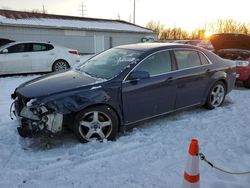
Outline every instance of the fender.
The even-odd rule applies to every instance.
[[[122,113],[122,107],[118,104],[121,104],[121,91],[120,84],[117,84],[116,87],[107,87],[109,86],[102,87],[98,85],[97,86],[93,86],[90,88],[76,91],[66,92],[59,95],[58,94],[53,96],[48,96],[41,100],[39,102],[54,110],[58,113],[69,115],[73,113],[76,113],[89,107],[99,105],[105,105],[110,107],[117,113],[118,117],[120,120],[121,124],[123,124]]]

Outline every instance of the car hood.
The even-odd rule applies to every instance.
[[[102,82],[106,81],[105,80],[92,77],[88,75],[74,70],[64,72],[60,73],[54,73],[43,76],[30,81],[26,82],[22,84],[16,89],[16,93],[21,94],[21,95],[26,97],[27,98],[32,98],[41,97],[54,94],[72,90],[86,86],[96,84]]]
[[[239,49],[250,50],[250,36],[248,35],[242,34],[226,33],[223,33],[219,34],[215,34],[210,37],[210,41],[212,44],[216,52],[217,51],[223,49]]]

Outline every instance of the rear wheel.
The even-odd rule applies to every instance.
[[[205,107],[209,109],[213,109],[220,106],[223,102],[225,98],[226,93],[225,84],[223,82],[219,81],[215,83],[211,89],[208,95],[207,100],[205,106]]]
[[[244,86],[244,87],[249,88],[250,88],[250,75],[249,78],[243,82]]]
[[[116,114],[113,110],[108,107],[104,106],[99,106],[95,107],[92,107],[82,111],[77,114],[75,121],[74,128],[74,132],[76,136],[81,143],[83,143],[94,140],[102,140],[106,139],[110,140],[114,140],[117,134],[118,130],[118,122],[119,124],[118,118]]]
[[[52,70],[53,72],[58,71],[67,70],[69,68],[69,64],[65,61],[63,60],[59,60],[55,62],[54,63],[52,67]]]

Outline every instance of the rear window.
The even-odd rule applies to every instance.
[[[47,47],[43,44],[33,44],[33,51],[46,51],[47,49]]]
[[[199,53],[200,58],[202,66],[203,65],[209,64],[209,62],[205,56],[203,54]]]
[[[35,43],[33,45],[33,51],[37,52],[40,51],[48,51],[54,48],[53,46],[49,44]]]

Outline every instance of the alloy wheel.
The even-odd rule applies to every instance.
[[[59,71],[68,69],[68,64],[66,62],[62,61],[58,61],[54,64],[53,69],[55,71]]]
[[[224,99],[225,94],[225,90],[223,86],[219,84],[215,86],[212,91],[210,96],[210,100],[211,104],[213,107],[217,107],[220,106]]]
[[[88,141],[95,140],[93,139],[102,140],[108,138],[112,131],[112,122],[110,117],[106,114],[102,112],[98,111],[90,111],[83,116],[79,122],[79,132],[82,137]]]

